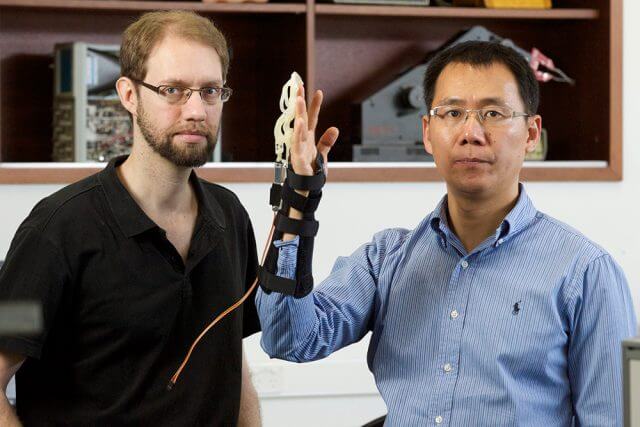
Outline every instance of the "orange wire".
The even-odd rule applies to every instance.
[[[223,318],[242,304],[254,290],[258,281],[258,277],[256,277],[253,283],[247,292],[236,303],[229,307],[214,319],[200,334],[194,341],[182,363],[171,379],[167,387],[170,391],[172,389],[189,360],[193,351],[199,342],[208,331]],[[261,267],[263,265],[266,257],[268,247],[271,241],[275,227],[275,213],[274,216],[269,234],[263,252],[262,259],[260,265]]]

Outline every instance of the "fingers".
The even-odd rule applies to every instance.
[[[304,87],[302,84],[298,89],[295,100],[295,113],[294,136],[294,144],[296,139],[301,142],[306,141],[306,126],[307,118],[306,103],[304,99]]]
[[[320,89],[314,93],[308,112],[306,108],[305,93],[304,86],[299,86],[296,99],[296,116],[303,116],[307,122],[309,131],[314,131],[317,125],[320,109],[323,99],[323,93]]]
[[[321,90],[317,90],[314,94],[313,98],[311,102],[308,114],[308,128],[310,131],[314,131],[317,125],[320,108],[323,100],[323,93]]]
[[[306,141],[307,135],[307,117],[306,106],[303,98],[299,96],[296,99],[296,115],[294,127],[294,135],[296,135],[298,140],[302,142]]]
[[[339,131],[336,127],[328,128],[320,138],[316,147],[318,152],[323,157],[324,163],[324,172],[326,177],[328,177],[329,170],[328,169],[328,154],[332,147],[335,143],[339,135]]]
[[[305,120],[306,123],[307,119],[307,115],[306,104],[303,97],[301,96],[297,96],[295,102],[296,102],[295,109],[296,113],[296,117],[299,117]]]
[[[339,135],[339,131],[336,127],[328,128],[320,138],[318,142],[317,147],[318,152],[322,155],[324,159],[326,165],[328,153],[331,149],[337,140]]]

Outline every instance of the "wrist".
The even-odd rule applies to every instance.
[[[294,172],[298,175],[303,176],[313,176],[315,173],[314,169],[312,166],[308,166],[300,167],[291,165]]]

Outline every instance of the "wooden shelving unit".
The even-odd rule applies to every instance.
[[[59,164],[47,162],[50,153],[52,88],[51,54],[55,43],[78,40],[96,43],[119,43],[121,31],[142,12],[160,9],[191,9],[212,18],[227,35],[234,51],[229,83],[236,91],[223,116],[223,150],[231,162],[205,165],[198,173],[215,182],[269,182],[272,178],[272,127],[276,118],[280,88],[294,69],[303,75],[309,93],[315,86],[325,91],[325,103],[319,128],[336,125],[341,129],[341,147],[336,147],[329,180],[336,182],[391,182],[432,181],[440,179],[433,165],[349,163],[351,144],[358,142],[352,119],[352,105],[387,83],[401,71],[415,64],[455,34],[473,25],[483,25],[525,48],[536,46],[555,60],[556,64],[577,80],[577,86],[543,83],[541,110],[544,125],[549,131],[549,162],[526,164],[522,177],[529,181],[606,181],[622,179],[622,77],[622,0],[556,0],[563,7],[550,10],[500,10],[496,9],[351,5],[315,2],[219,3],[168,1],[70,0],[0,0],[0,159],[0,183],[69,183],[100,170],[101,164]]]

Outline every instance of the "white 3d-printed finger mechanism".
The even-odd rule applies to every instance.
[[[303,86],[303,82],[299,74],[294,71],[288,81],[283,87],[280,100],[280,109],[282,113],[276,122],[274,130],[276,161],[276,165],[280,164],[285,170],[288,165],[290,146],[291,148],[295,116],[295,102],[299,88]]]

